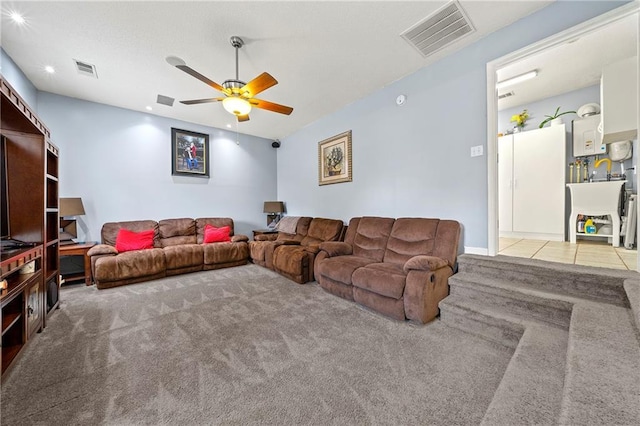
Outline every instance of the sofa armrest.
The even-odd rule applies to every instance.
[[[404,272],[407,273],[412,270],[431,271],[435,271],[445,267],[450,266],[446,260],[438,257],[423,255],[418,255],[420,256],[415,256],[406,261],[403,267]]]
[[[318,244],[314,244],[312,245],[304,246],[305,251],[312,254],[317,254],[320,250],[320,248]]]
[[[115,255],[119,254],[115,247],[105,244],[99,244],[94,246],[89,250],[88,250],[87,254],[90,258],[92,256],[105,255]]]
[[[324,242],[319,245],[319,249],[327,253],[328,257],[338,256],[343,255],[351,255],[353,251],[352,252],[352,247],[350,244],[342,242],[330,241],[332,242]]]
[[[254,237],[254,241],[275,241],[277,238],[278,234],[277,233],[273,233],[271,234],[261,234],[257,235]]]
[[[240,234],[241,235],[235,235],[231,237],[231,242],[245,242],[249,241],[249,240],[248,236]]]

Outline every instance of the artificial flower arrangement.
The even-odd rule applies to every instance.
[[[524,109],[520,114],[516,114],[511,117],[511,122],[515,122],[518,128],[522,128],[525,126],[526,122],[529,119],[529,115],[527,109]]]

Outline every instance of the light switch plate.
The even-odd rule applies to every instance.
[[[483,145],[477,145],[479,146],[475,146],[471,147],[471,157],[483,156]]]

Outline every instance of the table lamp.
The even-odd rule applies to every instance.
[[[284,203],[280,201],[265,201],[264,204],[263,212],[267,213],[267,223],[269,228],[273,228],[277,224],[281,217],[281,213],[285,211],[284,207]]]
[[[60,198],[59,214],[60,218],[60,223],[59,242],[61,245],[74,243],[71,238],[77,238],[77,228],[76,219],[67,219],[67,217],[74,216],[84,215],[85,212],[81,198]]]

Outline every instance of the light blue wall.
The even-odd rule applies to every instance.
[[[251,230],[266,227],[266,217],[262,210],[264,200],[276,200],[276,150],[271,147],[272,140],[243,135],[239,135],[239,146],[234,132],[188,123],[157,116],[56,95],[46,92],[38,92],[39,116],[51,130],[53,142],[60,148],[60,197],[82,197],[87,215],[80,217],[79,240],[100,240],[100,227],[106,222],[145,219],[156,220],[183,217],[230,217],[234,219],[236,234],[251,235]],[[210,179],[171,175],[171,127],[209,134],[210,140]]]
[[[37,111],[37,89],[2,48],[0,48],[0,73],[6,80],[19,94],[28,105],[35,111]]]
[[[568,111],[577,111],[583,105],[590,103],[594,103],[601,104],[600,99],[600,91],[599,84],[565,93],[539,101],[499,111],[498,116],[498,130],[505,134],[507,130],[512,129],[515,123],[510,123],[510,119],[512,115],[520,113],[523,109],[527,109],[530,116],[524,129],[525,131],[539,128],[539,124],[546,119],[545,115],[551,115],[555,112],[556,108],[561,107],[559,112]],[[568,131],[572,129],[570,125],[572,120],[578,117],[577,114],[566,114],[561,117],[565,123]],[[568,150],[569,155],[572,150]]]
[[[304,214],[344,219],[362,215],[439,217],[459,220],[463,225],[464,247],[487,248],[487,156],[470,158],[470,147],[483,144],[486,153],[487,132],[486,63],[619,6],[623,2],[557,2],[542,10],[482,39],[465,49],[388,86],[308,126],[283,140],[282,146],[278,152],[278,198],[287,202],[289,215]],[[353,130],[353,182],[318,187],[317,142],[347,130]],[[396,107],[395,100],[400,93],[408,96],[404,106]]]

